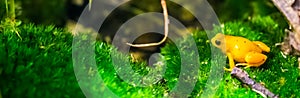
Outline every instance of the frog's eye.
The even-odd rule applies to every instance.
[[[221,41],[217,40],[215,40],[215,44],[217,45],[221,45]]]

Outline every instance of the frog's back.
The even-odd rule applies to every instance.
[[[253,51],[261,53],[262,51],[258,46],[251,41],[247,39],[242,37],[232,36],[227,36],[225,37],[226,41],[226,51],[232,54],[235,60],[239,61],[240,62],[244,62],[244,58],[246,55],[248,53]]]
[[[227,36],[225,37],[226,41],[226,46],[227,50],[236,51],[245,52],[254,51],[258,52],[262,52],[262,50],[255,44],[251,41],[245,38],[236,36]]]

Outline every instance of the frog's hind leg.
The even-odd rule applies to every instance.
[[[261,53],[255,52],[250,52],[246,54],[245,59],[246,63],[241,63],[237,65],[245,65],[247,67],[258,67],[264,63],[266,61],[267,57],[267,56]]]
[[[237,63],[236,66],[245,66],[245,68],[248,68],[252,66],[253,65],[251,65],[247,63]]]
[[[265,52],[270,52],[270,48],[265,44],[263,42],[257,41],[253,41],[253,43],[257,45],[259,48],[260,46],[260,50],[261,49]]]

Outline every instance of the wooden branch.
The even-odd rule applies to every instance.
[[[286,30],[287,34],[288,33],[286,37],[284,38],[284,42],[281,43],[281,49],[285,55],[292,53],[295,55],[300,55],[300,0],[272,0],[275,6],[281,11],[288,21],[292,28],[292,30]],[[298,65],[300,70],[300,57],[298,57],[298,61],[299,63]]]
[[[299,14],[300,14],[298,10],[300,10],[300,8],[298,3],[300,3],[300,1],[298,0],[272,0],[275,6],[281,11],[288,21],[295,31],[300,33],[300,19]]]
[[[125,43],[128,45],[134,47],[145,47],[156,46],[161,44],[165,42],[168,36],[168,30],[169,32],[168,28],[169,30],[168,26],[169,22],[167,8],[166,2],[165,0],[161,0],[161,5],[163,9],[164,21],[164,37],[160,42],[154,43],[141,44],[137,44]]]
[[[252,88],[252,90],[260,94],[264,97],[277,98],[279,98],[279,96],[274,94],[271,92],[266,88],[262,85],[258,83],[251,79],[248,73],[237,67],[236,67],[232,70],[231,75],[237,78],[242,82],[248,85]]]

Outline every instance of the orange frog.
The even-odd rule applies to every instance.
[[[230,71],[236,66],[242,65],[248,67],[258,67],[264,63],[266,60],[267,58],[268,57],[261,52],[270,52],[270,48],[265,44],[263,42],[257,41],[251,41],[247,39],[242,37],[226,35],[219,33],[211,39],[212,44],[216,47],[222,50],[223,53],[227,53],[226,54],[229,60],[229,64],[230,68],[224,68],[225,70]],[[235,65],[234,61],[239,63]]]

